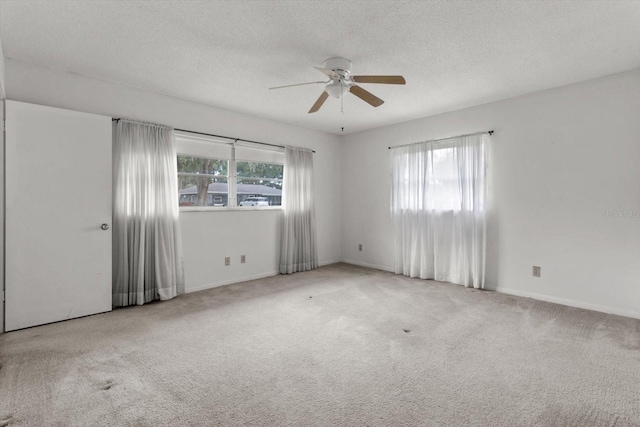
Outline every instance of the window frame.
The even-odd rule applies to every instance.
[[[251,211],[258,210],[262,211],[277,210],[283,210],[282,205],[257,206],[239,206],[237,202],[237,162],[247,162],[282,165],[284,174],[284,162],[236,159],[236,143],[220,142],[214,139],[198,137],[193,139],[212,144],[222,144],[230,147],[230,158],[222,157],[216,157],[206,153],[205,149],[201,154],[183,153],[176,146],[176,162],[179,155],[205,158],[219,160],[225,160],[228,162],[227,169],[227,175],[217,175],[207,174],[185,173],[177,172],[177,177],[181,174],[186,175],[205,177],[215,177],[222,178],[226,177],[228,186],[228,206],[179,206],[179,212],[211,212],[220,211],[224,212],[233,211]],[[188,140],[189,136],[175,135],[176,139]],[[269,179],[284,183],[284,175],[282,179]],[[252,177],[241,177],[250,179]],[[262,148],[260,147],[250,147],[253,148]],[[258,177],[254,179],[262,179]]]

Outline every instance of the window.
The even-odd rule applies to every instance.
[[[399,162],[402,166],[396,170],[400,171],[399,180],[401,196],[398,200],[398,205],[401,209],[420,210],[454,210],[460,206],[457,181],[457,170],[455,166],[455,154],[451,148],[437,148],[418,153],[408,152],[400,154]]]
[[[177,164],[178,168],[179,204],[181,209],[186,210],[193,208],[267,208],[271,206],[280,206],[282,202],[283,172],[284,152],[237,145],[212,138],[197,137],[184,133],[176,133]]]
[[[458,212],[462,210],[468,210],[470,205],[483,209],[484,202],[484,193],[478,192],[474,199],[474,195],[477,190],[475,186],[465,189],[470,171],[484,167],[484,160],[468,165],[470,158],[459,158],[465,151],[446,143],[431,145],[423,149],[420,147],[408,148],[403,151],[397,150],[394,154],[394,185],[396,197],[394,204],[397,208],[419,211],[423,210],[446,211]],[[484,159],[484,146],[480,145],[478,149],[478,159]],[[465,176],[460,175],[463,171]]]
[[[456,151],[451,147],[445,147],[433,150],[429,154],[431,164],[430,168],[431,172],[428,176],[428,187],[432,189],[427,205],[430,209],[437,209],[443,211],[459,211],[461,206],[461,201],[459,187],[458,167],[457,162]]]
[[[237,171],[237,185],[236,189],[238,206],[280,206],[282,197],[282,183],[284,166],[279,164],[239,161],[236,163]]]
[[[228,161],[226,160],[178,154],[177,158],[178,170],[179,207],[196,206],[218,206],[220,207],[229,205],[228,191]]]

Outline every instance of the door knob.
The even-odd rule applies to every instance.
[[[107,230],[109,229],[109,225],[105,223],[101,225],[101,229],[103,230]]]

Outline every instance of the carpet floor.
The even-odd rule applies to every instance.
[[[492,292],[477,291],[450,284],[414,279],[345,264],[334,264],[310,272],[251,281],[180,296],[175,299],[0,335],[0,426],[162,426],[169,425],[272,426],[623,426],[640,425],[640,321]]]

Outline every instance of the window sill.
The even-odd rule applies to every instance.
[[[284,209],[280,206],[274,206],[252,207],[246,206],[248,207],[181,207],[179,210],[180,213],[187,212],[225,212],[250,211],[279,211]]]

